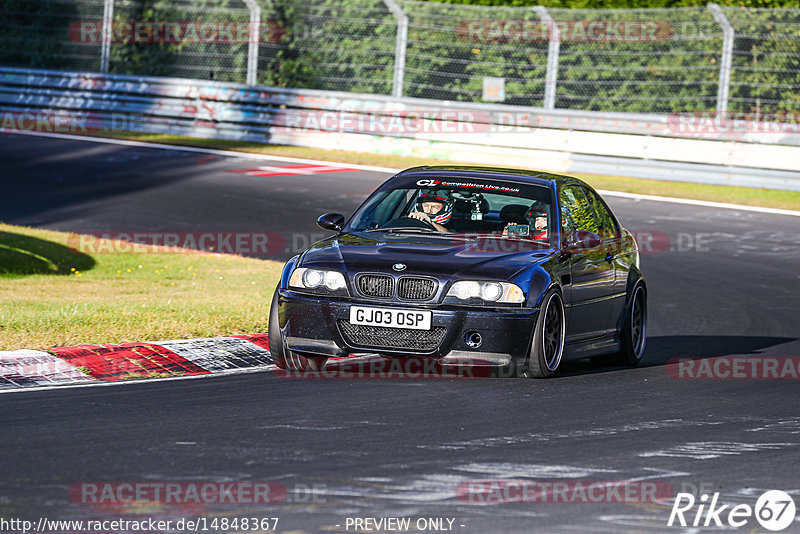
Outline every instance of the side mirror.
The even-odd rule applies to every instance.
[[[342,228],[345,222],[345,218],[343,215],[336,213],[328,213],[320,216],[317,220],[317,224],[320,228],[336,232],[339,232]]]
[[[585,251],[597,247],[602,243],[598,235],[589,231],[579,230],[574,232],[566,239],[564,248],[566,252],[570,252],[571,253]]]

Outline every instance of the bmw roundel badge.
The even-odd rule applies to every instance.
[[[393,270],[398,271],[404,271],[407,267],[405,264],[401,263],[397,263],[392,266]]]

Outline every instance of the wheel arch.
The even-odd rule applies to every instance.
[[[617,322],[617,333],[621,332],[625,320],[629,312],[632,300],[632,297],[637,286],[641,285],[645,291],[645,297],[649,293],[646,281],[640,270],[635,266],[633,266],[628,273],[628,277],[626,285],[626,290],[625,301],[621,312]]]
[[[299,261],[300,255],[296,255],[288,260],[284,266],[281,274],[281,278],[277,289],[284,289],[288,288],[289,280],[291,275]]]
[[[545,295],[553,288],[557,288],[563,300],[563,292],[559,279],[541,265],[537,265],[532,270],[528,272],[527,283],[527,294],[526,305],[532,308],[539,308]]]

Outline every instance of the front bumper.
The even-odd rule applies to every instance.
[[[279,293],[278,308],[279,325],[287,349],[306,356],[341,358],[364,354],[376,354],[389,357],[418,356],[437,359],[444,365],[463,365],[501,367],[527,355],[538,309],[524,308],[504,308],[386,303],[352,298],[330,298],[305,294],[282,289]],[[424,309],[432,311],[432,329],[442,329],[441,341],[436,340],[435,345],[424,349],[404,348],[355,343],[342,329],[341,321],[349,321],[349,311],[352,304],[385,308]],[[467,344],[466,335],[475,331],[481,335],[480,347],[472,347]],[[394,329],[386,329],[388,334],[394,334]]]

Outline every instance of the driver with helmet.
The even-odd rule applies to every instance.
[[[408,216],[417,220],[429,223],[432,226],[439,232],[447,233],[452,231],[443,226],[451,219],[453,208],[453,200],[450,191],[421,190],[411,211]]]

